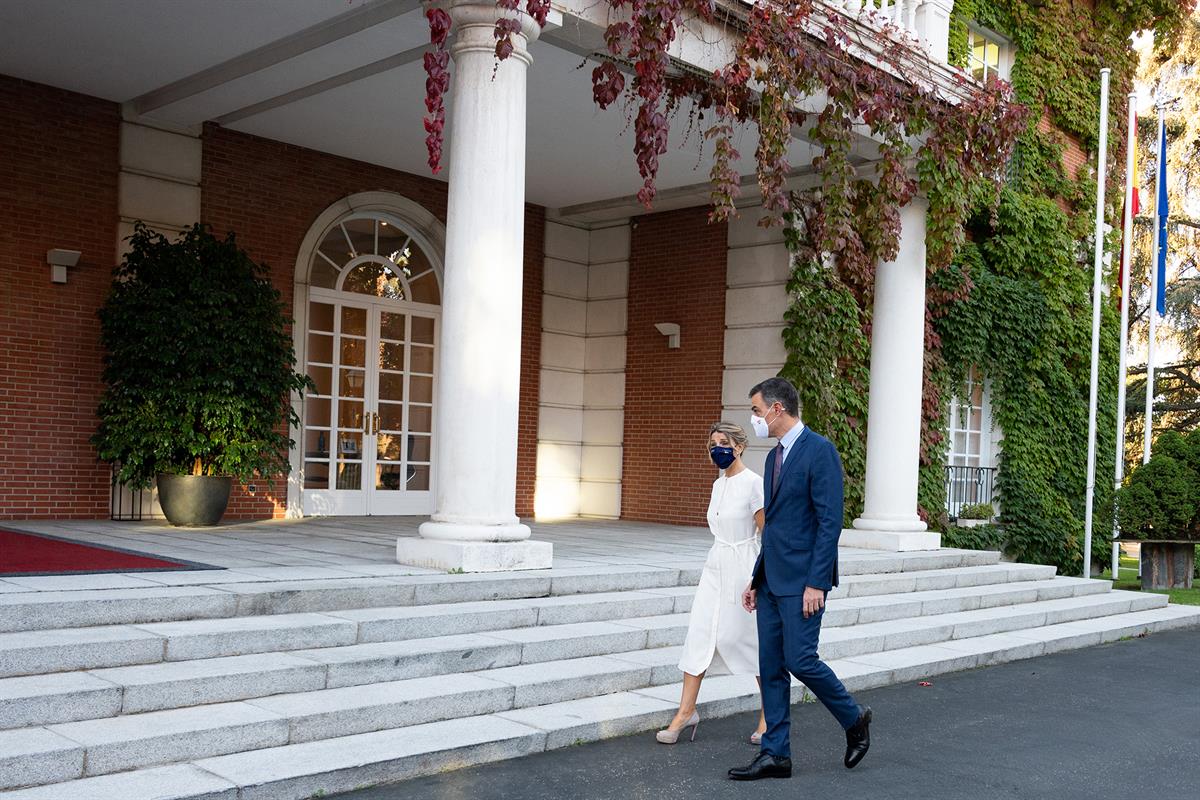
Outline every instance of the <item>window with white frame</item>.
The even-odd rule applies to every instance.
[[[990,80],[997,79],[1007,80],[1011,69],[1011,45],[1001,37],[993,33],[972,27],[968,31],[968,70],[975,79],[985,83]]]

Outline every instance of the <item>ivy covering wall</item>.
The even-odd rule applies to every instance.
[[[930,269],[927,285],[927,323],[919,511],[931,528],[945,530],[945,440],[949,401],[973,365],[991,382],[993,419],[1003,432],[998,479],[1006,550],[1017,559],[1056,565],[1070,574],[1081,570],[1086,473],[1091,326],[1092,244],[1095,186],[1094,166],[1070,175],[1062,160],[1069,141],[1092,155],[1098,140],[1099,69],[1111,68],[1107,219],[1118,220],[1125,123],[1121,100],[1131,88],[1137,60],[1128,40],[1133,31],[1153,28],[1158,36],[1171,36],[1191,9],[1186,0],[957,0],[951,21],[951,63],[966,65],[968,21],[1005,36],[1016,50],[1011,77],[1017,100],[1032,109],[1000,196],[985,186],[966,191],[975,210],[967,224],[967,239],[948,268]],[[806,249],[801,225],[789,243],[795,253],[784,339],[790,357],[782,373],[800,386],[806,421],[835,440],[847,470],[847,522],[862,511],[871,297]],[[1094,557],[1108,558],[1108,519],[1115,446],[1118,320],[1109,302],[1102,315]],[[1114,237],[1106,244],[1113,253],[1120,246]]]

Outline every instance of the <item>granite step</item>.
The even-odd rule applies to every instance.
[[[476,612],[493,624],[506,622],[527,626],[407,640],[404,635],[430,630],[388,627],[393,639],[330,647],[212,657],[212,627],[226,621],[170,624],[198,628],[194,641],[176,651],[198,654],[194,659],[1,679],[0,698],[7,704],[0,728],[18,727],[36,722],[60,722],[252,698],[264,695],[532,663],[643,650],[680,644],[685,636],[692,593],[690,588],[661,590],[671,603],[619,605],[614,610],[673,612],[659,615],[538,626],[528,608],[518,608],[518,616],[509,616],[514,600],[495,603],[502,609],[487,617],[485,603]],[[828,629],[895,619],[940,614],[1108,592],[1109,582],[1073,578],[1055,579],[912,593],[899,597],[869,596],[833,600],[826,612],[825,625]],[[266,636],[264,641],[275,641],[322,620],[320,615],[246,619],[256,626],[266,620],[293,623]],[[396,619],[387,612],[379,617],[357,615],[360,642],[376,638],[380,631],[367,627],[377,620],[391,627]],[[254,637],[258,627],[229,634]]]
[[[218,755],[172,764],[0,792],[0,800],[79,800],[118,796],[126,800],[212,800],[297,800],[474,765],[662,727],[676,708],[680,686],[673,683],[527,707]],[[1174,628],[1200,626],[1200,608],[1165,606],[1157,608],[965,639],[942,644],[902,648],[886,654],[886,661],[876,663],[873,656],[836,660],[830,664],[854,692],[891,683],[928,678],[949,672],[1093,645]],[[710,718],[751,710],[759,704],[754,679],[742,675],[706,679],[700,698],[701,715]],[[42,744],[51,753],[55,744],[68,751],[70,744],[48,738]],[[806,690],[798,685],[794,698],[803,700]],[[65,756],[59,763],[76,764]]]
[[[404,606],[424,607],[429,605],[614,592],[696,585],[701,569],[632,565],[565,568],[500,574],[431,574],[299,579],[284,579],[303,572],[280,570],[276,580],[221,580],[219,571],[205,571],[200,579],[212,581],[203,585],[157,586],[135,576],[104,576],[107,584],[122,588],[72,590],[66,587],[107,585],[93,581],[74,581],[68,576],[54,576],[0,595],[0,632],[132,624]],[[891,554],[844,550],[840,568],[847,580],[866,575],[898,575],[989,567],[1007,568],[995,552],[956,550]],[[917,576],[928,583],[930,575]]]
[[[41,782],[63,779],[78,762],[81,777],[261,748],[426,723],[459,716],[506,711],[650,687],[678,679],[676,648],[647,648],[624,655],[590,656],[382,682],[377,674],[357,685],[65,723],[8,731],[0,739],[0,766],[0,788],[16,785],[12,781]],[[914,669],[909,653],[930,651],[946,662],[946,670],[969,668],[992,649],[988,637],[1029,628],[1083,621],[1164,607],[1166,596],[1129,592],[1095,594],[833,628],[823,633],[822,654],[829,661],[853,661],[858,668]],[[679,633],[686,629],[686,614],[674,615]],[[25,737],[47,738],[47,731],[54,736],[32,748]],[[1027,642],[1022,645],[1036,655],[1037,645]],[[43,781],[30,780],[30,775],[49,776]],[[645,619],[629,621],[642,628]]]

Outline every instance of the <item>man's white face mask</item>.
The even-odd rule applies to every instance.
[[[755,433],[758,438],[770,438],[769,423],[765,418],[752,414],[750,419],[751,425]]]

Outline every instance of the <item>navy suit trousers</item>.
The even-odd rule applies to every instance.
[[[805,619],[802,596],[775,596],[764,583],[757,592],[757,618],[763,707],[767,728],[761,743],[761,751],[779,757],[790,757],[790,733],[791,675],[802,681],[833,715],[845,730],[858,721],[860,709],[837,676],[817,655],[823,610]]]

